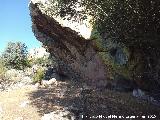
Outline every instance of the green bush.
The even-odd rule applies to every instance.
[[[18,42],[9,42],[3,54],[2,53],[2,58],[6,67],[10,69],[13,68],[13,69],[17,69],[21,70],[28,66],[27,54],[28,53],[27,48],[27,47],[24,43]]]
[[[36,72],[33,76],[33,82],[41,82],[44,77],[45,71],[43,68],[38,68]]]

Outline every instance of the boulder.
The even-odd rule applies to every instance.
[[[36,89],[40,87],[40,83],[36,83],[34,86]]]
[[[63,76],[64,78],[77,80],[81,80],[85,81],[89,85],[95,87],[110,87],[110,85],[107,85],[108,78],[111,78],[108,73],[112,71],[107,70],[107,66],[100,55],[100,53],[104,53],[105,56],[106,49],[105,51],[98,49],[94,40],[84,38],[82,35],[68,26],[65,26],[57,16],[52,16],[47,13],[47,9],[48,3],[41,0],[31,0],[29,7],[30,11],[30,14],[32,22],[32,30],[35,36],[47,49],[51,56],[55,57],[58,64],[58,75]],[[146,64],[142,63],[144,60],[138,59],[139,63],[136,68],[135,76],[129,76],[133,78],[134,82],[125,78],[118,77],[114,79],[113,83],[116,89],[122,91],[126,91],[130,90],[131,91],[135,88],[134,83],[135,82],[138,87],[142,89],[152,90],[153,88],[160,89],[159,85],[157,81],[159,81],[158,73],[159,67],[155,70],[150,70],[146,72],[140,69],[142,68],[145,69]],[[127,55],[124,48],[120,46],[107,41],[107,34],[106,32],[103,38],[105,38],[102,43],[107,49],[111,49],[109,51],[110,56],[114,59],[111,59],[117,64],[125,67],[128,63],[129,59],[133,55]],[[48,75],[51,74],[57,79],[57,73],[51,70]],[[138,58],[144,58],[146,57],[138,55],[140,52],[136,51]],[[151,75],[151,71],[155,71],[156,74]],[[147,73],[144,75],[137,75],[140,73]],[[140,79],[136,77],[142,76]],[[155,63],[160,65],[157,61]],[[154,79],[151,78],[156,78],[156,82]],[[70,22],[69,20],[64,22]],[[47,78],[48,80],[51,78]],[[127,69],[130,70],[130,68]],[[134,69],[133,72],[134,74]]]
[[[49,80],[42,80],[41,84],[42,82],[42,85],[47,86],[54,85],[52,84],[57,85],[57,80],[54,78],[53,78]]]
[[[140,89],[134,89],[132,94],[134,95],[132,96],[139,98],[143,98],[145,95],[145,93]]]
[[[21,80],[20,82],[24,84],[25,85],[33,84],[31,83],[33,82],[31,78],[27,76],[24,76]]]
[[[81,79],[87,82],[88,85],[94,86],[101,81],[103,82],[103,81],[107,80],[107,78],[105,66],[95,48],[95,47],[92,40],[86,39],[70,28],[62,25],[55,16],[52,17],[48,15],[44,12],[46,10],[42,7],[46,8],[46,4],[42,2],[40,3],[32,0],[29,5],[31,20],[32,18],[32,30],[37,39],[45,46],[46,46],[50,54],[50,55],[55,57],[59,66],[60,70],[62,74],[67,76],[72,79],[77,80]],[[102,84],[103,85],[105,86],[105,84]]]

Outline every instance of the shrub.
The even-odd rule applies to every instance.
[[[38,68],[36,72],[33,76],[33,81],[36,82],[40,82],[40,84],[43,78],[44,78],[45,70],[42,68]]]
[[[10,69],[6,71],[5,74],[5,79],[10,80],[8,81],[16,82],[20,80],[24,77],[24,72],[22,70]]]
[[[24,69],[27,65],[28,67],[27,52],[28,54],[27,50],[27,46],[23,43],[19,42],[13,43],[15,42],[9,42],[3,54],[2,53],[2,58],[6,67],[10,69],[12,68],[15,69]]]

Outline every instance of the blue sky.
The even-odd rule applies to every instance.
[[[41,45],[39,41],[37,40],[36,39],[32,31],[31,26],[31,19],[29,15],[29,10],[28,6],[29,0],[0,0],[0,52],[4,51],[5,48],[7,44],[7,42],[12,41],[12,42],[19,41],[23,42],[24,44],[25,42],[28,47],[28,49],[36,47],[40,47]]]

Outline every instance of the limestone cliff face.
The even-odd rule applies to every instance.
[[[30,13],[32,21],[32,28],[35,35],[38,40],[43,43],[44,46],[46,46],[51,55],[54,56],[59,64],[59,68],[62,73],[72,78],[85,80],[93,86],[105,86],[106,80],[106,73],[104,65],[99,56],[93,45],[91,40],[87,40],[79,35],[77,32],[67,27],[63,27],[59,22],[55,20],[55,18],[49,16],[42,12],[39,5],[35,2],[30,2]]]

